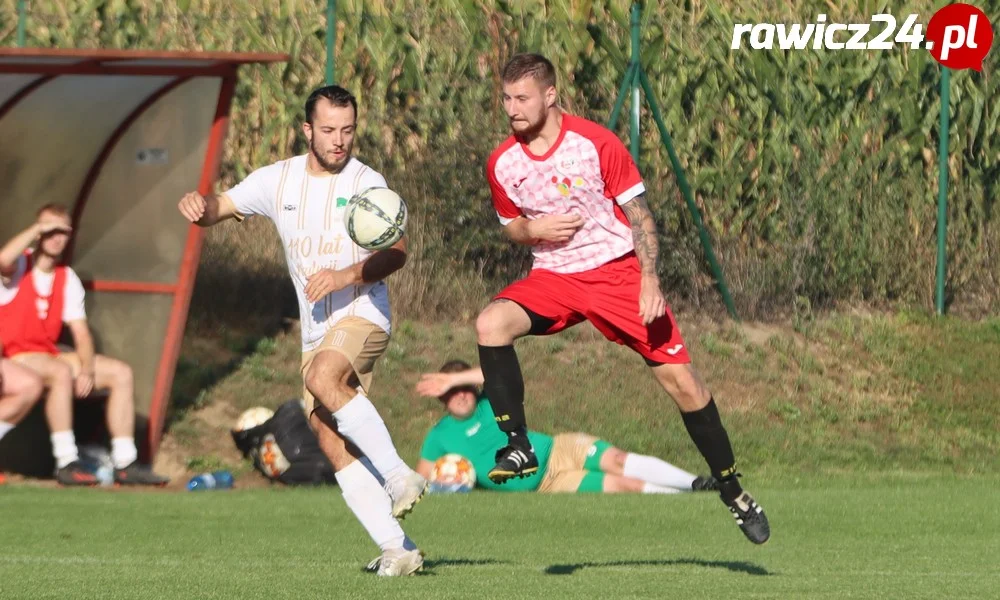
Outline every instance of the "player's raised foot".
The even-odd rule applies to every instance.
[[[428,484],[425,478],[414,471],[410,471],[409,473],[386,483],[385,488],[392,501],[392,516],[398,519],[402,519],[411,512],[414,507],[421,499],[428,489]]]
[[[417,549],[407,550],[402,548],[386,551],[380,556],[372,560],[364,570],[375,573],[379,576],[386,576],[386,577],[411,575],[423,569],[423,553]]]
[[[169,482],[169,478],[161,476],[152,471],[148,466],[141,465],[138,461],[134,461],[126,467],[114,470],[114,480],[117,485],[125,485],[165,486]]]
[[[697,476],[691,486],[693,491],[697,492],[702,491],[719,491],[719,483],[713,476]]]
[[[733,515],[737,524],[748,539],[755,544],[762,544],[769,540],[770,530],[768,520],[762,509],[748,492],[744,491],[733,500],[722,499]]]
[[[80,460],[76,460],[57,470],[55,475],[59,484],[66,486],[93,486],[98,485],[99,481],[95,473],[84,465]]]
[[[495,458],[496,464],[488,474],[489,479],[495,483],[501,484],[515,477],[523,478],[538,471],[539,466],[537,458],[533,450],[524,450],[511,446],[506,446],[497,451]]]

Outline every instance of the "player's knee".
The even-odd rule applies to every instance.
[[[508,320],[501,309],[497,305],[491,304],[478,315],[476,322],[476,329],[478,341],[482,344],[493,345],[507,344],[512,343],[513,337],[509,331]]]
[[[699,379],[695,375],[690,365],[673,365],[665,364],[654,368],[655,377],[664,389],[682,408],[693,403],[698,404],[705,393]]]
[[[71,366],[60,361],[54,361],[48,371],[50,381],[52,386],[72,386],[74,378]]]
[[[32,376],[27,383],[25,395],[29,398],[31,403],[33,403],[39,399],[40,399],[44,391],[44,384],[41,378]]]
[[[304,384],[311,394],[319,401],[322,396],[326,393],[329,381],[324,375],[322,366],[314,362],[307,370],[304,377]],[[315,411],[312,417],[316,417]]]
[[[343,369],[336,361],[326,360],[325,355],[331,355],[330,351],[320,354],[307,370],[304,379],[306,387],[319,403],[331,410],[335,410],[350,398],[350,389],[344,381],[349,378],[352,371]],[[345,395],[349,397],[340,398]]]
[[[606,466],[611,472],[620,473],[623,471],[625,462],[627,457],[627,453],[621,449],[615,448],[608,448],[601,458],[602,466]]]
[[[132,368],[127,364],[119,361],[115,366],[113,374],[113,380],[115,385],[122,388],[133,387],[134,377]]]
[[[29,407],[40,399],[44,390],[44,385],[42,379],[33,375],[26,378],[21,387],[19,398],[23,406]]]

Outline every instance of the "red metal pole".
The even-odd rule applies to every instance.
[[[153,397],[150,406],[148,436],[145,451],[147,460],[151,461],[159,447],[176,366],[178,360],[204,236],[204,229],[191,224],[183,254],[176,292],[169,319],[161,357],[154,385]],[[230,107],[236,82],[235,74],[223,78],[198,188],[199,193],[204,195],[212,192],[224,150],[223,146],[227,133]]]

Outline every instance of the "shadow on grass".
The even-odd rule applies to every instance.
[[[689,558],[679,559],[643,560],[631,560],[552,565],[545,569],[544,573],[548,575],[571,575],[585,568],[596,568],[640,566],[659,566],[690,565],[721,569],[725,569],[731,572],[757,576],[767,576],[775,574],[765,568],[755,564],[742,561],[711,561]]]
[[[470,567],[490,565],[494,565],[511,564],[507,561],[492,559],[476,559],[454,558],[442,558],[438,559],[426,560],[423,565],[423,570],[417,573],[418,576],[432,576],[436,575],[434,569],[442,567]],[[362,570],[366,572],[373,572],[377,571],[378,565],[370,565]]]

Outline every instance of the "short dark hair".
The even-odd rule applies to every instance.
[[[48,203],[40,208],[36,213],[36,217],[40,217],[43,213],[49,213],[67,218],[71,218],[71,214],[68,208],[62,204],[54,203]]]
[[[505,65],[502,72],[502,82],[507,83],[512,83],[528,76],[532,77],[545,88],[556,85],[556,74],[553,64],[546,58],[540,54],[526,53],[521,53],[513,56]]]
[[[357,102],[355,96],[343,87],[336,85],[330,85],[318,88],[310,94],[305,103],[305,115],[307,123],[312,124],[315,114],[315,106],[320,98],[324,98],[335,106],[342,107],[351,106],[357,119]]]
[[[439,370],[441,373],[454,373],[464,371],[471,369],[471,365],[463,360],[457,359],[453,359],[446,362]],[[457,392],[467,391],[472,393],[478,397],[481,393],[477,386],[467,385],[469,386],[459,386],[452,388],[440,396],[439,400],[444,401],[449,396]]]

